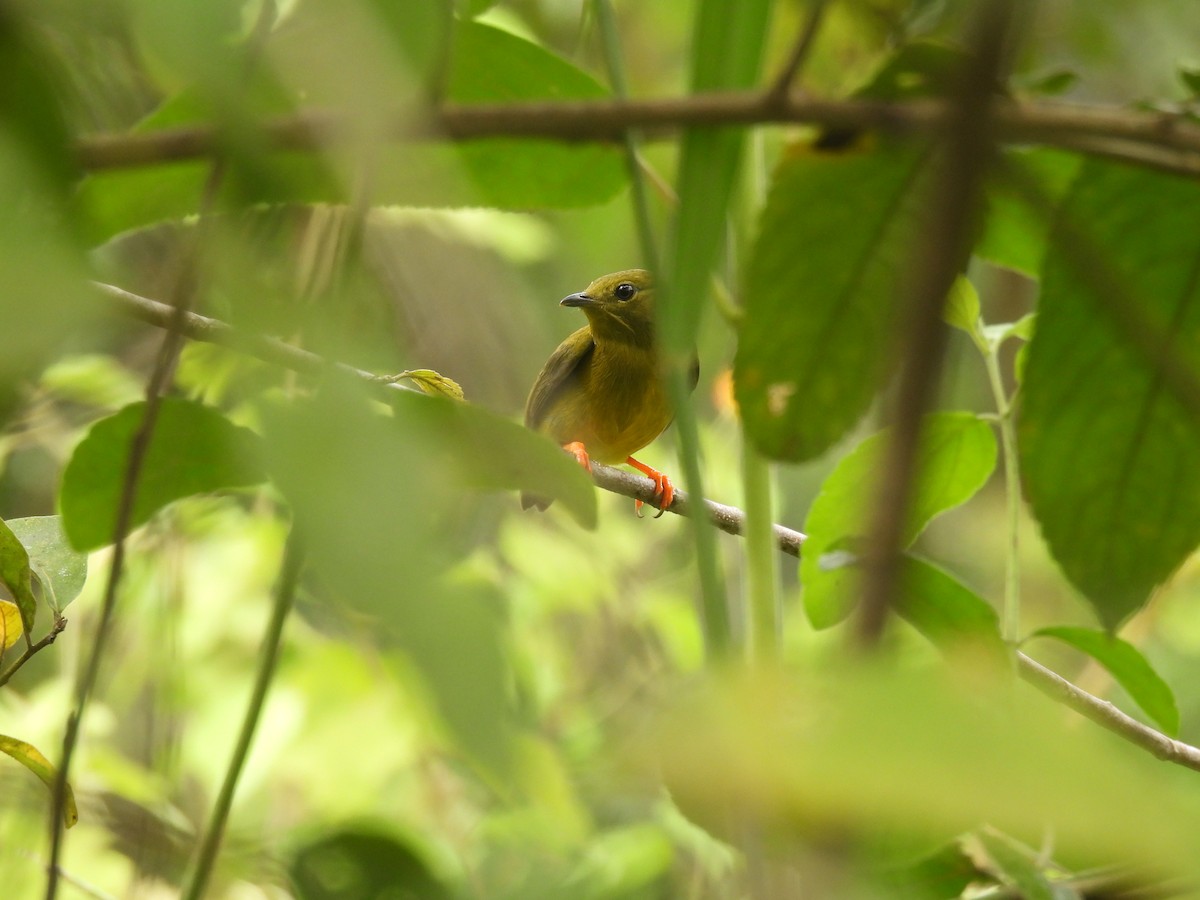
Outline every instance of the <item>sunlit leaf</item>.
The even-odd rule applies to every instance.
[[[1036,334],[1029,345],[1019,423],[1021,465],[1026,491],[1050,550],[1072,582],[1088,597],[1104,625],[1112,629],[1140,605],[1200,543],[1200,425],[1163,376],[1162,365],[1170,358],[1200,376],[1200,286],[1195,263],[1200,256],[1200,183],[1151,171],[1093,160],[1086,162],[1059,214],[1044,270]],[[1152,354],[1133,343],[1129,326],[1112,313],[1118,295],[1162,335],[1161,347]]]
[[[265,479],[258,437],[251,431],[234,425],[216,410],[181,398],[163,397],[137,486],[129,527],[141,525],[166,504],[191,495],[256,484]],[[94,424],[76,448],[64,471],[60,501],[63,527],[72,545],[79,550],[92,550],[113,541],[117,514],[126,482],[130,449],[145,417],[145,403],[139,401]]]
[[[24,633],[21,612],[17,605],[7,600],[0,599],[0,648],[6,650],[14,645]]]
[[[979,295],[973,284],[965,277],[959,276],[952,287],[943,316],[947,323],[976,339],[980,337],[980,315],[981,311]]]
[[[1104,632],[1080,627],[1056,626],[1039,629],[1031,637],[1047,637],[1061,641],[1090,656],[1104,667],[1139,706],[1169,735],[1177,735],[1180,727],[1180,715],[1172,690],[1137,648],[1123,639]]]
[[[993,607],[948,572],[929,561],[907,554],[903,559],[895,611],[914,626],[933,643],[956,659],[970,655],[977,663],[1002,666],[1009,655],[1001,636],[998,617]]]
[[[925,153],[918,147],[888,143],[868,149],[829,153],[800,148],[789,153],[776,172],[747,267],[744,292],[745,318],[741,326],[734,372],[736,395],[749,434],[767,456],[790,460],[808,460],[824,452],[862,417],[885,376],[897,310],[911,266],[911,253],[922,215],[920,179]]]
[[[808,537],[801,557],[800,574],[805,608],[811,622],[820,629],[839,622],[853,608],[860,579],[856,559],[858,544],[868,531],[890,430],[885,430],[867,439],[844,457],[825,481],[808,514],[804,529]],[[926,418],[918,455],[917,478],[901,542],[907,548],[933,517],[970,499],[987,480],[996,465],[997,447],[991,427],[970,413],[938,413]]]
[[[53,792],[56,778],[56,771],[54,767],[44,755],[29,743],[0,734],[0,751],[13,758],[31,771]],[[67,828],[72,827],[79,819],[72,788],[69,783],[65,787],[63,821]]]
[[[61,610],[82,592],[87,573],[87,555],[73,549],[63,530],[61,516],[38,516],[8,520],[7,525],[28,551],[30,567],[53,609]]]

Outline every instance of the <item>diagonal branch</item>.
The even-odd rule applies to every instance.
[[[1022,653],[1016,653],[1018,675],[1055,700],[1160,759],[1200,771],[1200,748],[1185,744],[1135,720],[1106,701],[1088,693]],[[360,380],[381,392],[408,388],[383,381],[372,373],[342,364],[331,363],[312,353],[266,336],[246,334],[219,320],[188,312],[177,327],[184,337],[229,347],[264,361],[306,374],[337,371]],[[160,328],[172,327],[172,310],[168,305],[98,282],[95,286],[119,312]],[[745,516],[741,509],[703,499],[698,504],[683,491],[677,491],[670,512],[682,515],[693,515],[699,505],[720,530],[736,535],[744,534]],[[593,464],[593,479],[597,486],[613,493],[650,502],[655,500],[653,482],[648,478],[611,467]],[[777,545],[782,552],[798,557],[805,535],[777,524],[773,526]]]
[[[942,130],[953,115],[954,103],[932,100],[889,102],[857,99],[829,100],[790,95],[782,97],[769,90],[696,94],[680,98],[538,102],[479,105],[446,105],[422,118],[398,113],[385,138],[393,140],[465,140],[498,136],[620,142],[628,129],[638,129],[645,137],[661,137],[691,126],[801,123],[842,128],[872,128],[901,133],[926,133]],[[1010,144],[1043,144],[1103,154],[1112,158],[1191,175],[1200,174],[1200,123],[1173,113],[1073,104],[996,101],[991,113],[995,140]],[[75,152],[81,168],[90,171],[135,167],[208,157],[219,152],[224,140],[222,130],[211,125],[193,125],[135,133],[89,135],[76,141]],[[347,117],[328,111],[311,110],[265,121],[260,132],[265,144],[277,150],[312,151],[354,140],[358,134]]]

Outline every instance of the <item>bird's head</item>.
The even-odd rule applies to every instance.
[[[584,291],[567,296],[560,301],[561,306],[578,307],[586,314],[594,336],[598,339],[646,345],[652,344],[654,339],[653,280],[649,272],[641,269],[630,269],[602,276],[593,281]]]

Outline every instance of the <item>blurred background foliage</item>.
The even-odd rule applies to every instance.
[[[26,740],[56,763],[77,677],[97,625],[124,448],[163,334],[116,312],[87,283],[92,277],[168,303],[187,296],[197,311],[375,373],[430,368],[458,382],[477,409],[401,395],[387,406],[362,386],[302,376],[207,343],[184,345],[130,544],[115,621],[71,776],[81,819],[65,842],[63,896],[167,898],[185,884],[246,705],[291,521],[305,534],[309,560],[209,891],[225,897],[821,897],[1084,896],[1087,878],[1200,878],[1191,842],[1200,814],[1195,774],[1171,770],[1010,681],[979,653],[940,659],[914,627],[896,622],[882,663],[855,656],[844,626],[814,631],[793,558],[777,558],[781,669],[723,678],[708,667],[694,547],[683,518],[634,519],[627,498],[590,492],[580,473],[514,425],[539,365],[579,320],[555,302],[601,273],[637,265],[642,256],[620,147],[496,137],[467,143],[379,139],[421,125],[426,104],[610,97],[597,11],[591,0],[194,2],[182,0],[0,0],[0,385],[0,514],[6,522],[62,514],[74,546],[91,551],[88,581],[59,592],[42,549],[14,522],[37,578],[37,638],[64,604],[69,627],[0,688],[0,733]],[[1200,28],[1192,0],[1041,0],[1027,23],[1010,86],[1016,95],[1174,109],[1195,99],[1178,67],[1195,64]],[[1092,606],[1069,585],[1025,509],[1020,510],[1021,638],[1044,626],[1116,625],[1170,688],[1153,709],[1132,662],[1134,697],[1066,640],[1029,646],[1055,670],[1160,728],[1177,706],[1180,739],[1200,742],[1200,567],[1186,562],[1144,605]],[[754,129],[727,209],[718,294],[747,310],[747,332],[764,337],[811,306],[801,294],[741,295],[770,265],[751,258],[764,203],[783,257],[803,253],[850,218],[903,154],[870,147],[821,185],[788,148],[813,128]],[[799,81],[812,96],[850,97],[914,41],[954,42],[974,5],[963,0],[832,0]],[[946,568],[915,571],[1000,606],[1010,531],[994,445],[955,474],[932,470],[947,494],[913,531],[914,551]],[[743,506],[742,434],[731,382],[738,332],[707,296],[692,298],[702,377],[693,399],[707,495]],[[985,322],[1010,323],[1035,309],[1049,222],[996,187],[970,273]],[[675,96],[689,89],[698,2],[613,2],[631,97]],[[862,478],[848,452],[882,423],[865,373],[856,406],[813,422],[815,450],[773,470],[775,520],[800,528],[821,489]],[[47,792],[24,768],[0,759],[0,883],[7,898],[41,896],[45,883]],[[154,131],[214,123],[221,157],[80,170],[72,142],[93,134]],[[271,151],[260,127],[269,118],[318,107],[347,115],[352,138],[325,153]],[[996,407],[971,321],[953,335],[939,408],[988,413]],[[663,247],[672,228],[679,142],[645,143],[650,219]],[[715,549],[737,646],[749,640],[748,562],[742,539],[721,535]],[[813,3],[773,2],[759,68],[767,79],[782,65]],[[1080,159],[1036,150],[1028,165],[1054,199],[1069,189]],[[521,514],[512,489],[537,484],[561,500],[547,515]],[[828,548],[855,534],[843,509],[826,506]],[[644,452],[651,465],[675,471],[674,431]],[[804,183],[773,212],[767,192],[791,176]],[[1019,334],[996,351],[1009,392]],[[882,290],[894,290],[895,263],[874,257]],[[883,222],[904,238],[912,222]]]

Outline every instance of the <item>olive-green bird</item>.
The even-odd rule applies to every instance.
[[[675,491],[668,477],[631,456],[657,438],[673,420],[673,412],[661,378],[655,338],[653,281],[646,270],[631,269],[599,277],[581,292],[562,298],[561,306],[581,308],[589,321],[560,344],[537,376],[527,400],[525,425],[556,440],[590,472],[592,459],[605,464],[628,463],[654,480],[659,515],[671,506]],[[545,509],[550,501],[522,494],[522,507]],[[636,500],[634,509],[640,514],[642,500]]]

